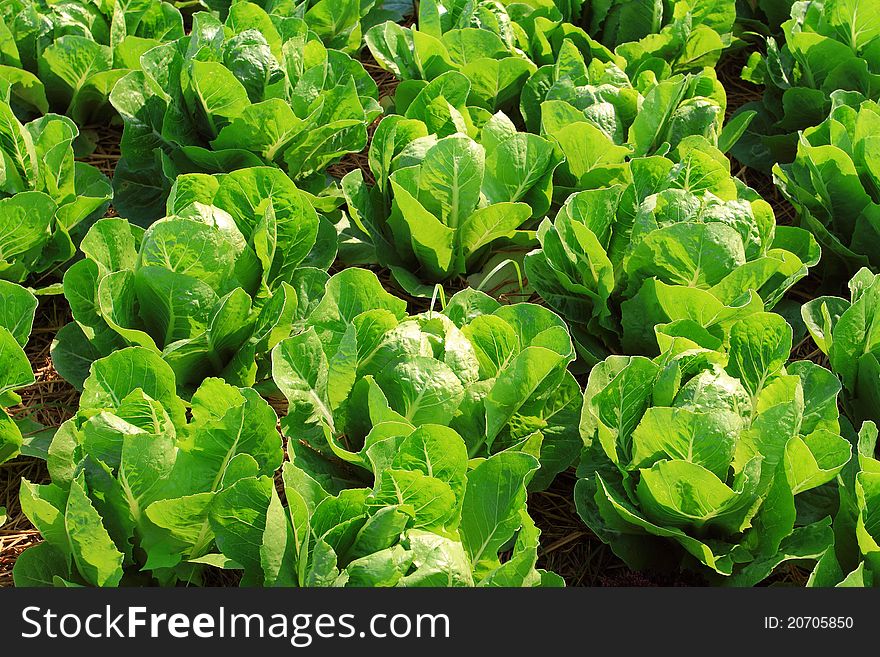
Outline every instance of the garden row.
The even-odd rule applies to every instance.
[[[880,402],[880,282],[875,243],[880,231],[880,22],[871,0],[778,3],[701,0],[508,3],[422,0],[413,18],[409,6],[346,0],[174,3],[143,0],[11,0],[0,11],[0,464],[21,455],[44,459],[52,483],[20,482],[20,508],[45,540],[21,553],[13,571],[18,586],[199,584],[216,568],[238,572],[245,586],[559,586],[562,578],[537,566],[541,537],[526,498],[576,468],[575,505],[586,526],[634,570],[694,572],[710,583],[753,587],[788,562],[809,569],[809,585],[872,585],[880,563],[880,462],[875,458]],[[39,296],[63,294],[72,316],[51,344],[54,369],[82,393],[76,413],[55,430],[8,412],[35,375],[25,352]],[[762,100],[732,113],[715,69],[723,52],[754,48],[742,75],[765,89]],[[781,225],[762,195],[732,175],[728,153],[745,165],[768,173],[797,211],[797,225]],[[121,156],[111,179],[80,159],[94,148],[88,125],[122,123]],[[362,62],[370,57],[400,82],[384,97]],[[830,366],[789,356],[807,332]],[[799,306],[787,293],[807,275],[823,295]],[[339,161],[361,152],[368,163],[336,178]]]

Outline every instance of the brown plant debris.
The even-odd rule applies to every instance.
[[[96,125],[84,127],[81,131],[83,138],[93,143],[95,147],[91,153],[78,159],[83,162],[94,166],[111,179],[116,166],[121,156],[120,143],[123,129],[118,125],[108,125],[102,126]]]

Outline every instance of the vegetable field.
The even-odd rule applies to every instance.
[[[39,586],[556,587],[565,585],[880,586],[880,255],[880,8],[875,0],[367,0],[4,0],[0,5],[0,586]]]

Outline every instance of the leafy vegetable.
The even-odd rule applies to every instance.
[[[459,277],[481,274],[491,256],[505,250],[523,252],[532,236],[523,229],[531,217],[541,217],[550,206],[553,172],[560,160],[551,142],[536,135],[519,132],[502,112],[490,117],[479,131],[479,141],[459,131],[467,129],[464,117],[469,115],[465,108],[461,114],[449,101],[452,97],[463,103],[467,93],[467,81],[460,73],[448,72],[424,88],[410,104],[406,117],[390,116],[381,122],[372,140],[369,158],[377,185],[369,187],[358,169],[345,176],[342,185],[352,223],[344,234],[343,259],[353,263],[377,263],[390,268],[397,283],[412,295],[431,296],[434,284],[442,284]],[[421,110],[430,116],[426,122],[415,120]],[[442,108],[441,114],[434,113],[435,102]]]
[[[671,2],[656,2],[652,0],[607,0],[601,3],[573,2],[563,7],[572,7],[568,12],[562,11],[566,19],[576,20],[579,15],[585,29],[595,38],[608,47],[615,48],[622,45],[637,46],[635,52],[651,47],[662,52],[677,48],[686,52],[708,50],[710,44],[714,48],[716,59],[706,65],[713,66],[720,50],[731,43],[731,31],[736,15],[735,3],[730,0],[675,0]]]
[[[416,90],[446,73],[456,70],[471,83],[466,96],[466,103],[493,112],[500,110],[509,111],[517,107],[522,86],[537,67],[529,57],[527,39],[502,6],[495,2],[473,2],[428,0],[419,3],[418,27],[402,27],[392,20],[375,26],[365,34],[365,42],[378,64],[403,81],[398,95]]]
[[[50,114],[23,125],[17,119],[8,103],[0,100],[0,279],[22,282],[51,271],[67,262],[76,253],[72,238],[106,210],[111,194],[111,188],[108,179],[94,167],[74,160],[72,144],[79,133],[74,123],[68,118]]]
[[[862,266],[880,266],[876,251],[877,237],[880,233],[880,155],[876,151],[877,130],[880,125],[880,106],[856,93],[837,91],[832,94],[832,109],[830,115],[816,127],[804,130],[797,146],[797,155],[792,163],[774,166],[774,179],[786,198],[796,207],[801,225],[813,232],[827,256],[823,264],[825,275],[831,281],[844,279]]]
[[[152,0],[103,0],[99,2],[54,2],[46,0],[6,0],[0,7],[0,86],[10,85],[13,108],[24,119],[44,114],[50,110],[68,115],[79,125],[104,122],[112,116],[112,110],[107,101],[114,84],[131,69],[139,68],[138,59],[141,53],[158,44],[185,36],[183,18],[172,3]]]
[[[880,462],[876,458],[877,428],[873,422],[865,422],[857,437],[853,439],[856,455],[838,476],[840,507],[834,521],[835,544],[821,557],[806,586],[821,587],[837,586],[846,587],[867,587],[880,585],[880,572],[878,560],[880,553],[879,537],[874,519],[880,507],[878,488],[880,481]]]
[[[191,36],[150,49],[141,56],[142,69],[125,75],[114,88],[110,99],[125,123],[121,147],[123,156],[114,175],[115,204],[120,214],[145,227],[160,216],[171,183],[177,174],[193,172],[220,173],[253,166],[276,165],[296,180],[311,181],[326,195],[328,182],[322,174],[326,167],[344,154],[359,151],[367,145],[367,127],[381,112],[377,99],[377,86],[359,63],[342,52],[325,48],[303,20],[268,14],[254,4],[242,2],[232,5],[224,25],[204,11],[195,15]]]
[[[583,172],[571,157],[565,165],[583,181],[609,179],[613,184],[572,194],[554,220],[544,219],[537,234],[541,247],[526,256],[525,266],[530,285],[569,323],[579,354],[590,365],[613,353],[656,355],[677,339],[719,349],[728,344],[730,327],[737,321],[774,305],[788,288],[807,273],[807,268],[817,263],[820,249],[807,231],[775,224],[772,208],[753,191],[730,176],[728,160],[702,138],[687,137],[669,158],[656,156],[636,158],[627,163],[610,158]]]
[[[803,521],[800,501],[837,476],[850,459],[850,443],[840,435],[836,400],[840,385],[830,372],[806,360],[785,366],[791,346],[791,329],[778,314],[756,313],[732,325],[728,354],[679,342],[657,358],[612,356],[593,368],[585,394],[581,431],[585,446],[574,496],[580,514],[591,529],[634,569],[686,566],[731,585],[751,586],[765,579],[779,564],[789,559],[818,560],[834,540],[828,516]]]
[[[831,109],[830,97],[835,90],[858,91],[868,98],[878,100],[880,67],[880,32],[875,3],[871,0],[825,0],[810,2],[795,2],[791,7],[791,18],[782,24],[784,43],[779,44],[773,36],[766,39],[766,56],[755,51],[742,71],[745,80],[765,86],[762,101],[744,105],[740,111],[757,111],[758,115],[742,139],[733,150],[733,155],[742,163],[761,171],[769,171],[773,162],[787,163],[795,159],[799,131],[821,123]]]
[[[320,37],[327,47],[345,51],[354,54],[362,48],[363,31],[378,23],[387,20],[399,22],[414,12],[413,0],[257,0],[253,3],[260,6],[270,14],[282,17],[303,19],[310,30]],[[233,5],[243,0],[201,0],[206,7],[218,12],[224,20]]]
[[[641,76],[635,87],[616,64],[593,59],[589,64],[571,41],[563,43],[556,65],[542,67],[528,82],[522,96],[521,111],[529,128],[549,136],[558,143],[567,160],[567,167],[575,177],[583,170],[601,161],[621,160],[626,155],[664,155],[688,136],[704,136],[711,144],[717,144],[721,136],[726,104],[725,92],[711,69],[693,75],[676,75],[659,82],[653,74]]]
[[[289,410],[283,426],[290,439],[308,438],[310,445],[332,463],[342,461],[377,474],[370,457],[373,443],[388,437],[384,422],[391,422],[399,435],[429,424],[447,425],[463,438],[468,457],[485,457],[508,449],[539,456],[541,467],[531,485],[543,488],[576,458],[580,443],[575,427],[581,395],[579,386],[567,368],[575,356],[565,324],[548,309],[528,303],[501,306],[487,295],[468,289],[453,296],[443,313],[431,311],[407,318],[404,302],[384,291],[373,273],[351,267],[331,277],[324,297],[308,317],[302,332],[281,342],[272,353],[274,382],[289,401]]]
[[[5,408],[19,404],[22,400],[14,391],[34,382],[34,376],[28,359],[23,349],[30,335],[37,305],[37,300],[32,294],[20,286],[4,281],[0,281],[0,373],[0,454],[0,464],[18,455],[23,444],[23,439],[20,424],[9,415]]]
[[[211,510],[211,525],[223,557],[243,570],[242,585],[281,586],[347,586],[351,587],[404,586],[458,587],[465,586],[562,586],[561,578],[535,568],[540,533],[526,511],[526,486],[538,463],[533,457],[521,452],[503,452],[470,466],[460,436],[445,426],[428,424],[416,429],[385,421],[375,426],[384,436],[373,444],[373,486],[329,490],[292,461],[284,464],[282,475],[288,507],[283,507],[271,477],[242,478],[220,494]],[[503,562],[500,553],[510,549],[511,553]]]
[[[77,585],[110,586],[156,583],[167,585],[200,581],[202,568],[199,559],[211,553],[215,538],[208,514],[219,497],[239,480],[273,474],[284,457],[275,412],[253,389],[233,387],[217,379],[207,378],[193,397],[189,421],[183,401],[176,396],[174,373],[157,354],[140,346],[120,350],[92,365],[77,415],[59,429],[49,450],[48,465],[53,483],[38,486],[24,479],[20,493],[21,508],[46,541],[27,550],[16,562],[14,570],[15,586]]]
[[[168,216],[145,231],[119,218],[97,221],[81,244],[85,258],[71,267],[64,277],[64,290],[75,320],[60,331],[52,353],[56,369],[73,384],[81,386],[91,361],[134,344],[162,356],[174,372],[182,394],[187,397],[207,376],[218,376],[238,386],[249,386],[268,377],[268,353],[308,315],[314,302],[320,297],[336,250],[335,232],[327,220],[319,218],[306,197],[282,171],[268,167],[256,167],[219,175],[189,174],[178,177],[168,201]]]
[[[846,411],[857,426],[867,419],[880,421],[880,341],[875,324],[880,312],[880,277],[863,268],[850,281],[851,300],[830,296],[817,297],[802,306],[802,316],[809,331],[820,350],[828,356],[831,369],[841,379],[845,392],[843,400]]]

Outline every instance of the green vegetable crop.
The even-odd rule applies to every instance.
[[[830,115],[817,126],[803,131],[798,142],[796,155],[793,162],[774,166],[773,173],[778,186],[787,199],[796,207],[800,224],[814,233],[825,254],[823,265],[827,277],[832,280],[844,280],[862,266],[877,267],[880,260],[876,253],[876,243],[880,230],[880,157],[875,146],[880,125],[880,106],[857,93],[837,91],[832,94],[832,109]]]
[[[113,115],[107,100],[114,84],[130,70],[139,68],[139,55],[155,45],[184,36],[184,22],[181,14],[172,3],[153,0],[106,0],[91,2],[36,0],[5,0],[0,7],[0,86],[11,86],[11,104],[22,119],[42,115],[50,110],[67,115],[81,126],[105,121]]]
[[[17,282],[37,282],[37,277],[51,272],[71,259],[75,252],[73,239],[82,234],[83,228],[103,214],[111,197],[111,188],[108,179],[94,167],[74,160],[73,142],[79,134],[76,126],[69,118],[50,114],[23,125],[17,119],[8,103],[0,100],[0,278]]]
[[[306,197],[279,169],[260,167],[220,175],[188,174],[177,179],[168,202],[169,215],[145,231],[119,218],[103,219],[95,224],[81,244],[85,258],[73,265],[64,277],[64,290],[75,320],[60,331],[52,353],[57,370],[73,384],[82,385],[91,361],[126,346],[140,346],[164,358],[175,373],[182,394],[188,396],[208,376],[218,376],[235,385],[249,386],[268,377],[268,353],[309,314],[311,305],[321,296],[335,252],[335,234],[331,224],[317,215]]]
[[[329,47],[354,54],[361,49],[363,31],[380,22],[388,20],[399,22],[413,13],[413,0],[257,0],[252,3],[260,6],[270,14],[282,17],[292,17],[303,19],[311,30]],[[232,5],[248,0],[201,0],[208,9],[217,12],[224,20],[230,11],[235,11]]]
[[[540,533],[525,510],[526,486],[538,463],[533,457],[521,452],[503,452],[470,466],[459,435],[447,427],[429,424],[414,430],[388,422],[376,426],[384,435],[371,446],[373,484],[360,487],[329,490],[294,463],[285,462],[282,471],[287,508],[283,507],[271,477],[241,478],[217,496],[209,518],[226,568],[243,569],[242,585],[327,587],[420,586],[561,586],[559,577],[535,568]],[[512,554],[502,562],[498,552],[509,549]]]
[[[785,365],[791,346],[791,329],[779,315],[758,312],[732,325],[727,354],[678,342],[658,358],[612,356],[593,368],[586,391],[581,426],[585,447],[574,497],[580,514],[593,531],[633,568],[662,568],[683,565],[733,585],[748,586],[761,582],[782,562],[791,559],[818,560],[834,541],[829,516],[814,518],[798,506],[814,489],[833,480],[850,459],[851,444],[840,435],[837,406],[839,383],[830,372],[806,360]]]
[[[783,23],[784,42],[780,45],[773,36],[766,39],[766,55],[753,53],[743,71],[744,79],[764,86],[763,101],[745,104],[739,111],[757,111],[758,115],[743,138],[733,151],[733,155],[747,166],[767,172],[775,162],[787,163],[795,159],[799,131],[821,123],[831,109],[830,97],[837,90],[856,91],[876,100],[880,94],[877,77],[880,73],[880,23],[877,19],[877,9],[874,0],[825,0],[793,3],[790,19]]]
[[[150,49],[141,56],[142,69],[128,74],[114,86],[110,99],[126,124],[121,145],[123,156],[114,174],[114,204],[121,215],[144,226],[161,216],[166,198],[176,174],[192,172],[219,173],[263,165],[278,165],[294,180],[312,180],[323,192],[328,182],[322,175],[326,167],[344,154],[359,151],[367,145],[367,126],[382,112],[377,101],[377,87],[361,65],[343,52],[326,48],[302,19],[270,15],[252,3],[242,2],[232,5],[225,24],[206,12],[195,14],[191,35]]]
[[[650,0],[605,0],[601,2],[570,1],[557,3],[564,18],[580,24],[595,38],[609,48],[615,48],[630,61],[646,51],[654,53],[654,58],[671,59],[669,54],[676,53],[678,60],[694,61],[699,57],[715,57],[706,64],[713,67],[722,49],[731,44],[731,31],[736,16],[735,3],[731,0],[677,0],[661,2]],[[651,62],[648,66],[657,66],[656,62]]]
[[[427,424],[449,426],[459,434],[468,457],[479,458],[510,450],[530,453],[539,458],[541,467],[532,483],[537,488],[543,487],[575,460],[580,445],[575,423],[581,400],[580,387],[567,368],[575,354],[563,320],[545,308],[526,303],[503,306],[484,294],[469,289],[453,296],[443,313],[431,311],[408,318],[404,302],[385,292],[372,272],[351,268],[331,277],[324,297],[307,318],[305,331],[281,342],[272,353],[274,381],[290,403],[284,424],[291,440],[308,434],[311,446],[337,467],[344,462],[375,473],[370,454],[373,442],[387,438],[385,422],[406,433]]]
[[[359,169],[347,175],[342,183],[352,224],[344,236],[342,256],[350,262],[377,263],[390,268],[397,283],[412,295],[431,296],[434,284],[474,275],[484,279],[495,262],[490,259],[500,251],[523,252],[533,241],[527,229],[530,218],[543,216],[551,204],[553,171],[561,161],[552,143],[538,135],[518,132],[503,112],[490,117],[479,131],[478,141],[463,132],[469,129],[470,114],[466,108],[456,109],[467,98],[467,78],[450,71],[425,87],[414,99],[405,117],[391,116],[381,121],[374,135],[368,158],[377,184],[371,188],[365,182]]]
[[[807,583],[808,586],[817,587],[839,586],[844,587],[863,587],[880,586],[880,537],[874,519],[880,508],[880,461],[876,460],[877,428],[873,422],[865,422],[857,437],[853,437],[855,456],[838,477],[839,497],[839,510],[834,520],[835,544],[827,550],[817,564]]]
[[[642,88],[675,75],[712,70],[723,47],[730,44],[734,2],[678,1],[673,8],[648,0],[604,3],[610,7],[583,8],[583,28],[567,22],[570,11],[581,12],[579,7],[532,6],[492,2],[430,1],[419,3],[418,27],[407,28],[390,21],[369,29],[364,39],[377,63],[400,79],[402,92],[412,95],[413,90],[449,71],[458,71],[472,82],[467,104],[492,111],[503,110],[510,114],[520,104],[534,103],[534,97],[546,93],[556,60],[563,58],[563,68],[572,56],[563,54],[566,49],[579,51],[581,57],[596,63],[598,69],[612,65],[610,84],[616,84],[627,76]],[[653,26],[665,25],[659,34],[649,34]],[[537,72],[539,78],[526,87],[522,85]]]
[[[829,296],[817,297],[802,306],[802,316],[813,339],[821,351],[827,355],[833,372],[839,376],[844,388],[844,407],[856,425],[867,419],[880,423],[880,339],[874,325],[880,314],[880,276],[872,274],[868,269],[861,269],[849,283],[851,300]]]
[[[616,61],[604,61],[598,58],[587,59],[571,40],[563,41],[556,64],[542,67],[528,81],[522,93],[521,112],[529,129],[551,135],[558,140],[573,166],[585,157],[595,158],[595,137],[583,127],[574,128],[573,124],[588,123],[603,133],[611,143],[607,147],[627,145],[637,155],[653,154],[676,146],[681,139],[690,135],[703,135],[715,143],[719,137],[726,104],[725,93],[711,68],[693,74],[668,76],[659,81],[653,71],[644,72],[633,83]],[[584,140],[590,145],[586,148],[581,144]]]
[[[628,163],[599,164],[582,175],[583,179],[607,177],[616,183],[610,186],[579,192],[569,197],[553,221],[545,218],[537,233],[541,248],[527,255],[525,265],[529,281],[546,302],[567,319],[580,354],[590,365],[613,353],[654,355],[666,349],[671,340],[687,339],[696,344],[720,349],[729,342],[729,329],[736,320],[771,307],[819,259],[819,249],[807,230],[775,225],[772,208],[754,192],[729,176],[728,160],[703,139],[690,137],[681,143],[671,159],[659,156],[636,158]]]
[[[561,586],[563,579],[543,568],[582,553],[589,560],[576,582],[612,553],[647,576],[734,586],[801,582],[814,586],[880,586],[880,255],[880,6],[872,0],[0,0],[0,462],[4,474],[23,472],[13,458],[43,459],[19,485],[19,502],[0,509],[5,534],[32,524],[40,536],[13,564],[16,586],[196,586],[233,582],[256,587]],[[587,523],[580,532],[556,516],[566,508]]]
[[[14,573],[16,586],[90,585],[97,586],[198,583],[205,563],[210,563],[215,537],[208,514],[219,495],[241,479],[273,474],[284,457],[275,412],[253,389],[233,387],[217,379],[207,378],[192,398],[190,420],[183,402],[176,394],[174,372],[154,352],[137,346],[120,350],[92,365],[77,415],[60,428],[50,446],[47,462],[53,482],[39,485],[23,480],[20,495],[22,509],[46,541],[28,549],[16,562]]]

